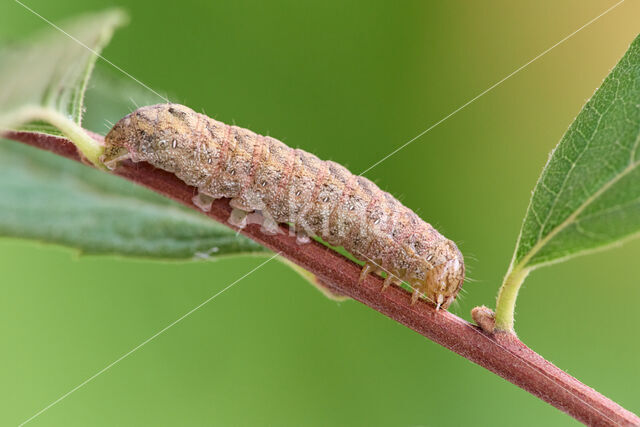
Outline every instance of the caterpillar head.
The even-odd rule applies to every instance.
[[[425,283],[426,295],[430,300],[436,304],[437,308],[448,308],[455,299],[462,287],[465,275],[465,270],[463,256],[453,241],[448,240],[442,247],[442,259],[446,260],[428,271],[426,276]]]
[[[130,159],[134,161],[144,161],[164,150],[171,149],[171,142],[183,134],[189,134],[189,118],[196,114],[187,107],[175,104],[159,104],[139,108],[116,123],[105,138],[105,151],[101,159],[104,164],[110,169],[114,169],[120,161]]]
[[[124,160],[131,159],[136,150],[133,149],[132,145],[137,139],[136,137],[137,127],[133,125],[137,123],[137,115],[138,111],[134,111],[116,123],[105,137],[105,150],[101,160],[106,167],[112,170],[116,167],[119,162]]]

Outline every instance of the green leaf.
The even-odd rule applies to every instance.
[[[78,40],[74,40],[60,31],[50,27],[45,28],[41,33],[25,41],[0,49],[0,79],[3,89],[0,93],[0,114],[7,114],[26,106],[35,106],[50,109],[67,117],[80,126],[82,119],[84,93],[99,51],[109,42],[115,29],[125,21],[125,16],[120,10],[111,10],[75,18],[61,25],[63,30]],[[54,128],[36,126],[28,130],[56,133]]]
[[[84,94],[98,54],[111,38],[114,31],[125,19],[125,15],[119,9],[81,16],[60,26],[66,34],[55,28],[48,27],[35,37],[11,46],[0,49],[0,128],[11,128],[69,137],[88,160],[98,165],[102,148],[82,130],[81,124],[82,120]]]
[[[625,55],[585,106],[553,152],[536,186],[524,222],[513,262],[522,268],[543,265],[592,249],[608,245],[640,231],[640,65],[640,38],[637,38]]]
[[[285,258],[286,257],[278,257],[277,259],[282,263],[290,268],[298,274],[302,278],[322,293],[326,297],[331,300],[338,302],[348,301],[350,298],[342,294],[337,293],[332,289],[325,285],[317,276]]]
[[[10,141],[0,140],[0,236],[29,239],[72,247],[84,253],[171,259],[214,259],[222,256],[270,253],[267,249],[203,215],[120,178],[40,150]],[[103,134],[109,127],[106,121],[115,122],[135,108],[134,104],[143,105],[156,102],[158,97],[131,81],[119,79],[99,68],[90,85],[86,96],[88,111],[84,118],[85,126]],[[57,130],[47,127],[37,127],[29,130],[52,134],[60,134]],[[101,19],[94,16],[83,24],[99,26]],[[61,65],[51,72],[66,75],[65,68]],[[71,60],[69,74],[77,68]],[[77,47],[73,42],[65,46],[73,50]],[[44,39],[45,46],[53,42]],[[3,91],[6,82],[0,81]],[[25,90],[24,97],[30,96]]]
[[[85,166],[79,163],[21,144],[2,140],[0,144],[0,236],[24,238],[68,246],[90,254],[112,254],[150,258],[177,259],[212,259],[218,256],[268,252],[265,248],[201,214],[120,178]]]
[[[597,250],[637,235],[640,230],[640,37],[634,41],[625,55],[588,102],[552,153],[534,190],[521,231],[511,266],[499,295],[497,311],[497,327],[504,329],[513,329],[513,310],[518,288],[531,269],[565,259],[588,251]]]

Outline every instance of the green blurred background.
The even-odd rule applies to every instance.
[[[117,33],[103,55],[152,87],[218,119],[253,129],[343,164],[358,173],[613,5],[614,1],[511,2],[239,1],[27,0],[28,5],[55,23],[81,12],[122,5],[131,15],[131,23]],[[575,425],[570,418],[500,378],[356,302],[330,302],[284,265],[272,262],[34,420],[32,425],[359,425],[363,426],[474,425]],[[530,192],[550,152],[584,103],[622,55],[639,29],[640,3],[628,1],[366,174],[459,244],[467,260],[470,279],[463,299],[451,311],[467,319],[472,306],[491,305],[511,256]],[[0,243],[0,425],[18,424],[262,262],[248,257],[213,262],[163,263],[105,257],[78,257],[68,249],[3,238]],[[621,247],[534,272],[524,285],[517,308],[517,331],[524,342],[568,372],[634,412],[640,412],[639,305],[640,241]],[[46,25],[15,2],[7,0],[0,6],[0,38],[7,41]]]

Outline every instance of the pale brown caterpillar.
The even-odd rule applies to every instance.
[[[331,161],[322,161],[312,154],[292,148],[273,138],[258,135],[249,130],[224,124],[178,104],[162,104],[140,108],[119,121],[107,135],[103,162],[110,168],[116,167],[118,161],[129,159],[135,162],[143,161],[174,174],[187,184],[198,188],[199,193],[193,201],[205,211],[213,199],[230,198],[233,209],[229,222],[241,228],[259,212],[265,232],[278,232],[277,223],[291,223],[301,244],[311,236],[318,236],[331,245],[341,246],[365,263],[361,279],[370,272],[387,273],[383,289],[394,283],[405,281],[414,289],[413,303],[422,293],[438,307],[446,308],[452,303],[462,286],[464,275],[463,257],[457,247],[395,198],[364,177],[351,174],[345,167]]]

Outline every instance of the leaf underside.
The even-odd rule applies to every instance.
[[[631,45],[628,51],[584,107],[551,155],[535,188],[522,228],[512,265],[516,270],[544,265],[585,252],[602,248],[633,236],[640,230],[640,36]]]
[[[122,179],[37,149],[13,142],[3,141],[0,145],[0,236],[25,238],[72,247],[89,254],[114,254],[150,258],[175,259],[205,259],[234,254],[267,252],[265,248],[203,215]]]

